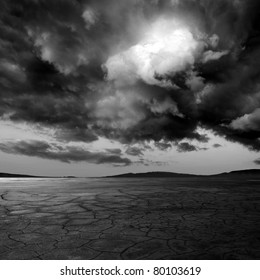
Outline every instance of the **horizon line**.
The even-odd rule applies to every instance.
[[[243,169],[227,171],[222,172],[218,173],[208,174],[203,174],[187,173],[168,171],[157,171],[137,172],[131,172],[116,174],[110,175],[90,176],[83,176],[67,175],[59,176],[39,175],[34,175],[30,174],[18,173],[0,172],[0,178],[9,178],[7,177],[1,177],[2,174],[9,175],[20,176],[26,178],[72,178],[104,178],[120,176],[127,175],[149,174],[150,173],[170,173],[179,175],[198,176],[206,177],[209,176],[214,176],[224,174],[228,174],[234,172],[240,172],[254,170],[259,170],[260,172],[260,168],[251,168],[249,169]],[[8,177],[11,178],[13,177]]]

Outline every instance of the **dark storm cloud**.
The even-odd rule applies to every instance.
[[[74,146],[63,146],[55,144],[48,143],[44,141],[34,140],[30,141],[24,141],[10,142],[0,143],[0,150],[3,152],[13,154],[17,154],[34,157],[39,157],[44,159],[57,160],[68,163],[75,162],[86,162],[98,164],[106,164],[121,165],[126,166],[131,164],[131,162],[128,158],[124,158],[117,154],[113,154],[109,152],[91,152],[84,149],[80,147]]]
[[[173,147],[172,146],[171,143],[165,142],[157,142],[155,143],[155,147],[156,147],[160,150],[164,151],[169,149]]]
[[[142,156],[143,154],[143,150],[142,148],[134,147],[128,147],[126,151],[126,154],[133,156]]]
[[[213,144],[214,149],[215,148],[219,148],[223,146],[217,143],[215,144]]]
[[[193,145],[188,143],[189,142],[181,142],[183,143],[179,143],[177,146],[177,151],[180,152],[188,152],[197,151],[198,149],[197,147]]]
[[[194,151],[199,149],[183,140],[197,140],[204,143],[209,140],[208,136],[198,132],[197,127],[203,127],[231,141],[238,142],[254,150],[260,151],[260,119],[259,115],[260,99],[260,3],[256,0],[220,0],[216,1],[200,0],[137,1],[131,0],[105,0],[91,1],[61,0],[55,1],[39,0],[3,1],[1,2],[0,21],[0,114],[16,122],[23,121],[55,129],[55,138],[63,143],[73,141],[92,142],[101,137],[117,140],[129,145],[143,142],[156,141],[155,147],[164,150],[175,144],[179,151]],[[143,43],[147,27],[155,25],[160,31],[165,19],[183,18],[189,24],[190,30],[183,34],[185,49],[180,44],[178,55],[174,61],[172,53],[164,58],[166,52],[159,53],[158,57],[165,59],[161,64],[156,60],[151,62],[149,70],[143,71],[142,56],[150,58]],[[72,161],[72,153],[80,159],[80,151],[69,148],[56,156],[65,161]],[[57,155],[53,152],[48,152],[49,148],[40,145],[42,152],[50,158]],[[120,159],[120,153],[108,151],[103,156]],[[23,143],[25,155],[35,145]],[[13,152],[20,153],[18,147],[10,145]],[[91,157],[86,151],[82,156],[83,160]],[[141,151],[136,151],[135,155],[141,155]],[[136,56],[136,52],[141,51],[141,55]],[[173,49],[167,45],[167,51]],[[179,44],[172,44],[176,49]]]
[[[111,154],[117,155],[121,155],[122,153],[121,149],[114,148],[116,149],[106,149],[107,152]]]
[[[255,160],[254,163],[258,165],[260,165],[260,158],[259,158]]]

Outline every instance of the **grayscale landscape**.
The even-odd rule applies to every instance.
[[[213,177],[147,178],[76,178],[72,179],[60,178],[0,178],[1,215],[0,226],[0,259],[97,259],[255,259],[260,259],[260,198],[259,177],[241,176],[232,176]]]
[[[0,259],[100,260],[173,259],[260,259],[260,4],[258,0],[19,0],[1,0],[0,19]]]

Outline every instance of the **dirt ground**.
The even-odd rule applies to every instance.
[[[108,178],[106,179],[0,179],[0,259],[50,259],[154,259],[260,259],[260,181],[255,180],[227,179],[166,178],[162,179],[150,178],[141,179]]]

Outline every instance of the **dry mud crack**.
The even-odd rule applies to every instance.
[[[193,179],[100,179],[77,182],[72,180],[43,180],[29,179],[25,180],[1,181],[0,186],[0,259],[260,259],[260,190],[258,181],[225,180]]]

